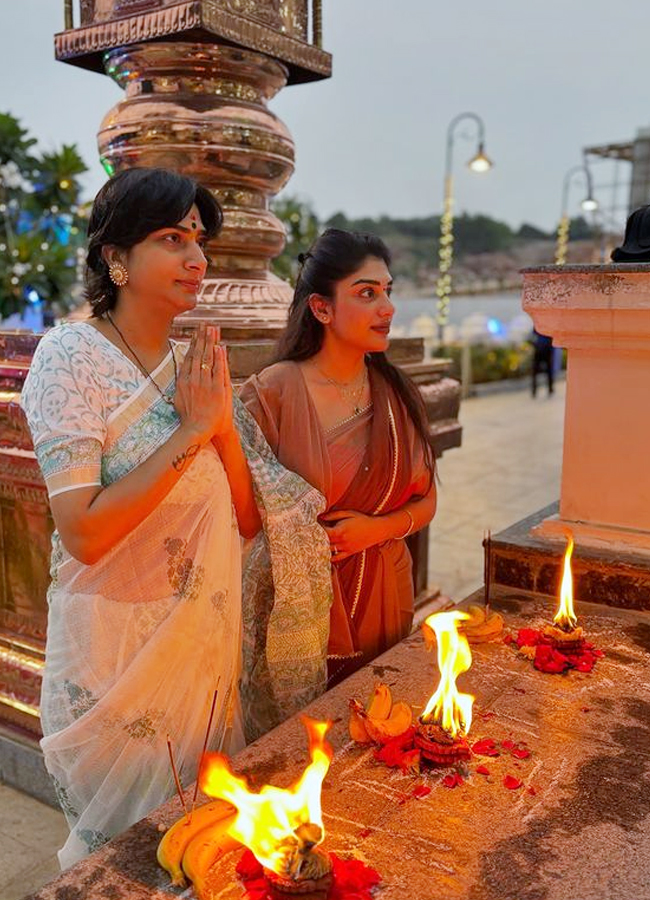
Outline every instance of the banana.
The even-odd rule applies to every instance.
[[[236,819],[237,813],[234,809],[231,814],[209,824],[194,836],[186,847],[182,860],[182,868],[184,873],[193,885],[199,900],[208,900],[209,893],[207,884],[209,871],[222,855],[240,846],[240,842],[228,835],[228,829]]]
[[[358,701],[353,699],[349,701],[350,710],[349,727],[350,738],[359,743],[371,743],[372,741],[368,734],[365,726],[365,722],[368,714]]]
[[[230,816],[235,813],[235,808],[221,799],[216,799],[196,808],[191,815],[191,819],[185,815],[175,822],[162,837],[157,850],[157,862],[171,875],[173,885],[184,885],[185,881],[182,869],[182,858],[187,847],[194,837],[207,826]]]
[[[390,716],[386,719],[376,719],[368,716],[365,721],[365,727],[369,737],[373,740],[379,743],[385,743],[388,739],[399,736],[405,732],[410,728],[412,721],[412,711],[409,705],[403,702],[399,702],[393,705]]]
[[[375,719],[386,719],[390,715],[392,706],[392,697],[390,687],[382,682],[377,682],[366,706],[366,710],[369,716]]]
[[[503,628],[503,619],[501,615],[495,612],[491,612],[486,619],[485,612],[485,608],[479,606],[473,605],[468,608],[469,619],[459,625],[459,631],[463,632],[470,643],[477,643],[489,640],[500,633]]]
[[[421,627],[426,649],[430,651],[435,650],[437,645],[436,640],[435,631],[425,622],[422,623]]]

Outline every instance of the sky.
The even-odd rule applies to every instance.
[[[647,68],[650,5],[642,0],[490,0],[324,0],[324,47],[334,55],[332,79],[285,88],[271,103],[272,110],[286,123],[296,143],[296,170],[284,192],[310,202],[321,220],[341,210],[351,217],[387,215],[404,218],[439,214],[442,204],[445,144],[448,125],[458,113],[472,111],[484,119],[487,151],[495,167],[485,175],[472,174],[464,165],[475,152],[475,136],[469,122],[455,130],[453,161],[457,212],[482,213],[517,227],[525,221],[551,231],[560,217],[563,182],[568,170],[582,162],[582,147],[632,139],[639,128],[650,126]],[[83,184],[90,199],[106,178],[97,160],[96,133],[104,114],[123,96],[110,78],[53,60],[53,33],[63,28],[63,0],[0,0],[0,110],[16,115],[47,151],[74,142],[91,169]],[[612,164],[595,163],[593,170],[597,198],[606,212],[612,206]],[[569,213],[578,215],[584,189],[579,173],[569,184]],[[618,170],[622,182],[630,178],[628,164]]]

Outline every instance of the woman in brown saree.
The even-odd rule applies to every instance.
[[[259,425],[279,462],[318,489],[326,499],[326,512],[319,518],[330,539],[333,598],[328,645],[328,685],[335,683],[409,634],[413,616],[413,586],[410,555],[404,538],[429,523],[436,508],[433,454],[429,443],[426,415],[416,386],[385,358],[392,318],[390,256],[385,244],[375,236],[327,229],[303,258],[285,333],[279,344],[277,362],[244,384],[240,396]]]

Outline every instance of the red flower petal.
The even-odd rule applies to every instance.
[[[491,774],[489,769],[485,766],[483,765],[479,765],[475,770],[477,774],[481,774],[482,775],[487,776]]]
[[[518,630],[516,641],[518,647],[520,648],[524,646],[537,646],[544,639],[540,631],[535,629],[525,629],[527,628]]]
[[[509,739],[507,739],[501,742],[501,746],[505,749],[509,750],[513,748],[514,748],[515,745],[513,741]]]
[[[422,799],[432,792],[429,786],[422,784],[415,786],[412,792],[413,796],[418,799]]]
[[[511,790],[515,790],[520,788],[523,783],[518,779],[514,776],[507,774],[503,780],[503,784],[507,789]]]
[[[537,644],[534,662],[534,666],[539,670],[548,673],[563,673],[571,664],[567,657],[549,645]]]
[[[492,757],[496,757],[500,755],[500,752],[494,740],[490,738],[487,738],[476,741],[471,748],[473,753],[476,755]]]
[[[509,644],[513,643],[515,639],[514,638],[512,634],[508,633],[506,633],[503,638],[503,642],[507,644]]]
[[[379,749],[374,751],[375,759],[390,767],[398,767],[404,772],[411,771],[418,772],[420,763],[420,752],[414,745],[415,727],[411,727],[403,734],[389,740]]]
[[[462,785],[464,782],[463,778],[458,773],[454,773],[446,776],[442,779],[442,784],[446,787],[452,789],[459,785]]]
[[[236,873],[243,881],[247,881],[259,878],[263,876],[263,868],[250,849],[246,849],[239,860],[236,866]]]
[[[359,834],[359,837],[363,839],[367,838],[369,836],[373,833],[373,829],[368,827],[364,827]]]
[[[533,786],[529,786],[527,789],[527,793],[533,796],[535,796],[537,792],[535,788]]]
[[[526,748],[520,747],[513,747],[512,752],[512,756],[518,759],[525,759],[530,757],[530,752]]]
[[[362,861],[354,859],[342,859],[332,852],[331,857],[333,865],[333,884],[328,895],[328,900],[353,900],[371,900],[372,896],[371,889],[381,883],[381,876],[376,870],[366,865]]]

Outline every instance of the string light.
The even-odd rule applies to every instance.
[[[564,214],[560,220],[557,231],[555,265],[560,266],[565,265],[567,257],[567,250],[570,225],[570,220],[568,215]]]

